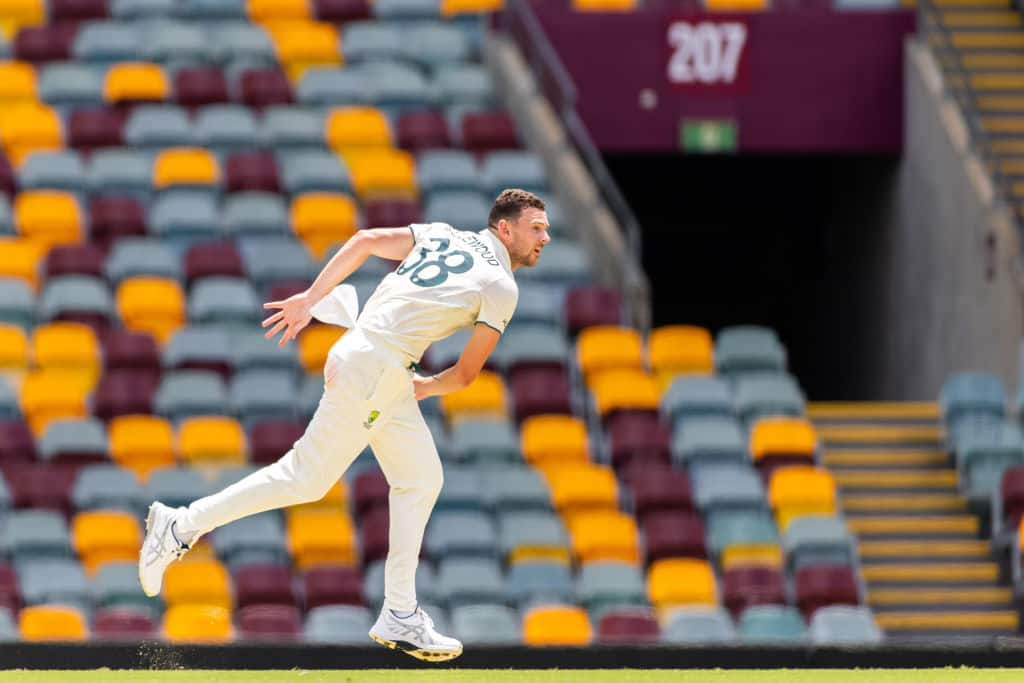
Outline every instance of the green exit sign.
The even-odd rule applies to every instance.
[[[681,121],[680,132],[680,145],[685,152],[714,154],[715,153],[731,153],[736,151],[738,146],[738,128],[735,121],[726,119],[713,119],[705,120],[685,119]]]

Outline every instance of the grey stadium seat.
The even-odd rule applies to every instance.
[[[492,509],[499,511],[506,510],[546,510],[551,508],[551,495],[550,490],[541,475],[533,468],[515,465],[487,467],[483,476],[485,493]]]
[[[417,68],[398,62],[377,62],[364,62],[358,67],[369,86],[369,98],[372,103],[381,108],[398,107],[412,107],[419,108],[434,103],[434,95],[429,82]]]
[[[842,645],[877,644],[883,640],[883,636],[869,608],[843,605],[833,605],[818,609],[811,617],[809,631],[812,644]]]
[[[237,105],[217,104],[204,107],[197,112],[193,131],[196,143],[222,154],[250,148],[258,144],[258,131],[255,117],[250,109]]]
[[[289,220],[287,208],[282,198],[275,193],[250,191],[231,194],[223,203],[221,221],[223,231],[232,236],[264,235],[273,236],[282,236],[287,234],[289,229]]]
[[[483,229],[486,219],[491,207],[491,203],[487,201],[481,193],[469,191],[446,191],[432,194],[425,204],[424,215],[426,221],[447,223],[458,229],[473,231]]]
[[[736,420],[730,416],[708,416],[706,417],[687,417],[676,422],[671,444],[672,457],[674,461],[688,467],[707,464],[749,463],[750,459],[746,438]]]
[[[440,19],[440,4],[435,0],[376,0],[373,4],[373,12],[374,16],[392,23],[399,21],[403,23],[408,23],[414,20]]]
[[[438,71],[433,82],[433,86],[437,93],[441,102],[446,106],[453,105],[490,106],[495,102],[495,89],[490,72],[483,66],[465,64],[442,67]]]
[[[159,19],[173,16],[176,11],[174,0],[112,0],[109,7],[110,15],[117,19]]]
[[[944,382],[940,392],[939,401],[944,420],[948,423],[954,422],[962,415],[989,415],[1000,418],[1006,413],[1007,397],[1003,382],[998,376],[988,373],[966,372],[950,374]]]
[[[522,608],[541,603],[553,602],[558,603],[573,603],[573,584],[568,565],[557,561],[539,560],[518,562],[511,565],[506,580],[506,590],[510,600]]]
[[[174,189],[164,193],[155,199],[150,208],[148,221],[152,231],[182,253],[195,244],[217,240],[219,236],[219,218],[216,200],[208,191],[193,189]]]
[[[230,365],[230,346],[227,332],[220,328],[212,326],[190,325],[177,330],[163,348],[161,362],[164,369],[174,369],[190,364],[221,364]]]
[[[316,274],[316,268],[305,247],[290,236],[267,237],[250,237],[239,241],[239,249],[247,275],[256,286],[265,287],[275,282],[291,280],[312,281]]]
[[[176,21],[160,21],[151,23],[143,33],[142,52],[145,60],[165,63],[168,67],[195,66],[207,62],[209,57],[209,46],[208,39],[201,27],[195,24]]]
[[[428,68],[436,68],[443,65],[468,61],[472,56],[471,46],[464,33],[455,26],[440,22],[422,22],[405,28],[402,37],[402,44],[405,58]]]
[[[807,628],[800,613],[794,607],[779,605],[754,605],[745,609],[740,618],[738,627],[739,637],[745,643],[755,644],[772,643],[805,643],[808,639]]]
[[[449,336],[432,343],[428,351],[431,366],[439,368],[448,368],[457,361],[470,337],[472,329],[460,329]]]
[[[722,607],[687,607],[675,609],[667,618],[667,624],[662,633],[662,641],[667,643],[686,644],[732,643],[737,640],[737,633],[728,612]]]
[[[348,605],[326,605],[313,608],[307,615],[304,633],[305,641],[313,643],[352,644],[364,645],[367,638],[367,633],[373,625],[373,617],[367,608]]]
[[[517,645],[522,643],[521,627],[516,613],[506,605],[492,604],[473,604],[454,608],[451,612],[452,635],[465,644],[484,645]]]
[[[732,398],[729,384],[724,380],[714,377],[690,375],[681,375],[673,381],[668,391],[661,399],[660,411],[671,424],[684,417],[722,416],[732,417]]]
[[[542,257],[533,268],[522,269],[521,273],[530,274],[522,279],[525,281],[535,281],[567,286],[585,284],[591,280],[591,269],[589,256],[583,247],[577,243],[565,241],[549,243],[544,249]]]
[[[568,550],[569,542],[567,533],[561,519],[552,512],[533,510],[531,511],[513,511],[498,515],[498,524],[499,546],[503,556],[509,557],[517,548],[527,547],[562,548]]]
[[[13,387],[4,378],[0,377],[0,419],[10,420],[17,419],[20,415],[20,405],[18,396]]]
[[[142,105],[133,110],[126,121],[124,133],[126,143],[134,147],[153,150],[161,148],[192,145],[193,141],[192,129],[186,110],[175,105]]]
[[[88,169],[88,175],[91,192],[95,194],[114,195],[127,195],[144,199],[148,198],[152,191],[152,154],[139,150],[126,148],[98,149],[91,157]]]
[[[46,189],[60,190],[80,194],[86,190],[87,184],[85,168],[77,152],[70,150],[63,151],[48,151],[31,153],[18,171],[19,190]]]
[[[149,598],[142,592],[138,577],[138,562],[112,562],[102,565],[93,578],[91,588],[94,602],[98,608],[125,607],[144,610],[156,618],[163,610],[163,601],[159,598]]]
[[[437,558],[474,557],[497,557],[498,552],[497,541],[497,534],[490,516],[480,512],[449,512],[441,511],[433,515],[426,531],[424,544],[431,556]]]
[[[96,277],[81,275],[66,275],[52,278],[48,281],[39,300],[39,319],[44,322],[53,320],[70,313],[81,313],[101,315],[109,321],[116,319],[113,298],[104,281]]]
[[[185,417],[209,414],[228,414],[228,401],[227,390],[221,377],[216,372],[196,370],[183,370],[164,373],[154,399],[155,412],[176,421]]]
[[[464,191],[479,192],[481,188],[480,175],[476,162],[472,155],[463,150],[428,150],[420,153],[417,162],[417,180],[421,191],[428,197],[435,192],[454,191]]]
[[[643,574],[636,566],[624,562],[610,561],[586,562],[581,568],[576,581],[576,594],[581,604],[593,613],[617,607],[641,605],[646,605],[646,591]]]
[[[276,55],[274,46],[268,34],[262,27],[247,20],[226,22],[210,30],[211,56],[220,63],[235,62],[243,62],[254,65],[261,64],[270,66],[276,64]]]
[[[5,195],[0,194],[0,235],[8,236],[15,234],[12,211],[10,203]]]
[[[524,323],[512,326],[503,334],[495,351],[503,366],[511,370],[517,365],[532,364],[563,366],[572,354],[564,335],[547,325],[534,325]]]
[[[821,515],[805,515],[792,520],[783,535],[782,544],[788,567],[794,571],[803,566],[814,564],[839,564],[854,565],[856,561],[856,542],[850,534],[841,518]]]
[[[485,501],[482,490],[482,478],[478,468],[470,466],[446,466],[444,473],[444,485],[434,508],[434,512],[463,511],[478,513],[485,508]]]
[[[184,275],[180,256],[165,243],[158,239],[148,238],[123,238],[115,242],[105,264],[105,276],[115,285],[126,278],[144,275],[181,280]]]
[[[72,419],[56,419],[50,422],[38,443],[38,452],[40,459],[47,461],[70,454],[87,458],[106,458],[109,448],[105,425],[96,418],[74,418]]]
[[[290,560],[284,529],[280,516],[275,510],[240,519],[219,528],[212,534],[212,544],[218,556],[232,569],[249,564],[288,564]]]
[[[73,58],[77,61],[93,62],[103,64],[137,61],[141,58],[140,41],[141,37],[133,25],[126,22],[104,21],[91,21],[85,23],[76,34],[71,50]]]
[[[351,175],[341,158],[322,149],[290,151],[279,154],[282,182],[286,191],[291,195],[308,192],[332,192],[347,193],[352,191]]]
[[[262,311],[259,299],[249,282],[240,278],[215,276],[202,278],[194,283],[189,297],[188,308],[189,321],[196,323],[212,323],[228,326],[240,326],[251,325],[259,322]]]
[[[756,326],[735,326],[721,330],[715,341],[715,366],[717,371],[726,374],[734,374],[765,371],[772,372],[785,372],[787,353],[773,330]]]
[[[154,469],[150,474],[146,489],[147,495],[150,500],[158,500],[171,507],[186,506],[194,500],[212,492],[212,487],[195,468],[187,467],[166,467]]]
[[[35,318],[35,298],[32,290],[27,283],[19,279],[7,278],[0,278],[0,323],[12,324],[24,328],[31,328]]]
[[[294,416],[298,390],[295,374],[287,370],[267,370],[255,369],[237,373],[233,379],[229,392],[229,399],[233,413],[241,418],[246,424],[263,419],[274,418],[290,418]]]
[[[309,69],[304,73],[296,91],[297,100],[304,105],[322,107],[360,105],[368,102],[370,94],[370,86],[360,69],[351,68],[318,67]]]
[[[262,119],[262,136],[267,143],[276,150],[303,148],[321,149],[323,145],[323,115],[314,111],[298,107],[280,105],[267,108]]]
[[[539,194],[545,193],[548,185],[546,172],[542,161],[538,155],[532,152],[507,150],[493,152],[484,159],[481,170],[484,190],[495,197],[504,189],[510,187],[520,188]]]
[[[708,464],[695,469],[691,474],[692,486],[697,505],[706,515],[710,510],[722,509],[758,510],[765,508],[767,504],[763,482],[759,474],[750,465],[726,464]]]
[[[400,58],[403,53],[402,36],[400,28],[392,24],[370,21],[358,21],[345,24],[341,33],[341,48],[347,65],[363,61]]]
[[[42,65],[39,75],[38,89],[40,100],[52,106],[63,107],[73,107],[98,106],[103,103],[103,80],[99,70],[82,63],[72,62],[62,62]]]
[[[62,514],[51,510],[42,510],[26,509],[12,511],[7,517],[4,535],[4,540],[12,557],[17,561],[45,558],[74,558],[68,526]]]
[[[767,510],[734,510],[724,509],[711,512],[706,519],[706,528],[708,551],[717,557],[727,546],[738,544],[749,545],[754,544],[778,544],[780,539],[776,524],[771,512]]]
[[[262,331],[258,329],[250,330],[233,330],[230,336],[229,350],[232,364],[236,372],[254,369],[277,369],[299,371],[299,362],[297,345],[289,344],[282,348],[273,340],[269,340],[265,338]]]
[[[92,592],[81,564],[75,559],[36,559],[17,566],[18,577],[23,599],[26,605],[53,604],[64,604],[74,606],[88,613],[92,600]]]
[[[757,375],[741,377],[737,380],[734,393],[735,407],[741,418],[749,423],[758,418],[773,415],[801,416],[805,410],[806,400],[796,381],[790,375]]]
[[[441,560],[438,567],[436,590],[437,598],[451,609],[463,605],[486,602],[503,603],[505,594],[504,581],[499,563],[494,559],[456,557]]]
[[[106,509],[124,510],[137,514],[141,514],[149,501],[145,498],[145,492],[135,476],[130,470],[110,464],[97,464],[84,467],[79,471],[72,489],[71,496],[72,504],[76,510]]]
[[[483,464],[522,462],[518,435],[511,422],[495,418],[463,419],[453,428],[451,438],[451,449],[455,458],[463,462],[471,462]]]

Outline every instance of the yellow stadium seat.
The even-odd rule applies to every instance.
[[[137,561],[142,539],[141,527],[138,520],[132,513],[110,510],[97,510],[77,513],[72,523],[72,538],[75,548],[87,572],[94,574],[97,569],[108,562],[123,561]]]
[[[20,636],[23,640],[36,642],[41,641],[84,641],[88,639],[89,633],[85,618],[79,610],[65,605],[36,605],[23,608],[18,615]]]
[[[180,285],[174,280],[165,278],[141,276],[126,279],[119,285],[116,295],[116,301],[119,314],[125,326],[130,330],[151,334],[161,343],[166,342],[175,331],[185,323],[185,299]]]
[[[573,0],[573,8],[578,11],[604,12],[623,11],[632,11],[636,9],[637,5],[637,0]]]
[[[338,32],[334,25],[328,22],[301,20],[284,20],[265,23],[265,26],[275,47],[276,55],[292,82],[297,83],[308,68],[322,66],[336,66],[342,63]],[[276,0],[281,3],[286,0]]]
[[[732,11],[759,11],[768,9],[769,5],[768,0],[705,0],[705,6],[707,10],[715,12]]]
[[[82,382],[81,375],[60,369],[39,369],[28,372],[20,388],[20,397],[21,407],[31,429],[37,437],[41,436],[50,422],[55,419],[66,418],[85,418],[88,414],[87,400],[90,389]]]
[[[441,0],[441,11],[443,16],[448,17],[463,14],[471,14],[497,12],[504,8],[504,0]]]
[[[338,152],[370,148],[390,148],[394,144],[389,123],[382,111],[374,107],[358,106],[337,107],[328,114],[325,125],[325,141],[328,146]]]
[[[33,288],[37,288],[39,276],[39,266],[46,252],[45,247],[39,243],[28,239],[12,237],[0,237],[0,277],[20,279]]]
[[[661,390],[667,389],[674,377],[681,374],[709,374],[713,372],[713,341],[710,333],[706,328],[684,325],[670,325],[653,329],[650,334],[648,345],[650,364]]]
[[[387,148],[374,148],[363,150],[352,150],[345,152],[343,156],[350,170],[354,189],[359,197],[363,200],[379,198],[415,198],[418,194],[415,161],[413,156],[407,151]]]
[[[13,387],[19,387],[29,366],[29,345],[27,336],[24,330],[15,325],[0,323],[0,380],[5,380]]]
[[[579,334],[577,340],[577,359],[581,370],[589,385],[591,376],[601,371],[616,369],[634,369],[638,370],[643,368],[643,344],[639,332],[631,328],[616,326],[602,325],[585,328]]]
[[[164,418],[148,415],[125,415],[112,418],[109,424],[108,435],[112,460],[117,464],[133,471],[141,480],[145,480],[151,470],[161,467],[171,466],[175,464],[173,432],[170,422]]]
[[[592,639],[592,628],[586,611],[580,607],[557,605],[544,605],[529,609],[523,619],[523,643],[528,646],[588,646]]]
[[[37,88],[35,70],[31,63],[21,61],[0,61],[0,104],[5,106],[15,102],[27,101],[31,102],[37,100]]]
[[[592,509],[616,509],[618,504],[618,488],[614,471],[608,466],[590,463],[557,463],[542,469],[551,490],[553,505],[563,514]]]
[[[441,396],[441,402],[442,410],[450,423],[459,418],[489,416],[505,417],[507,413],[505,387],[499,374],[484,369],[471,384],[463,389]]]
[[[331,246],[345,242],[356,233],[358,226],[358,210],[351,197],[341,193],[311,192],[299,196],[294,199],[290,209],[292,229],[316,260],[323,258]]]
[[[170,606],[164,616],[164,632],[168,641],[174,643],[192,642],[209,644],[230,642],[233,637],[232,623],[229,610],[219,606],[188,604]]]
[[[91,391],[98,380],[102,370],[102,362],[99,342],[94,331],[88,325],[72,322],[53,322],[36,327],[32,335],[32,352],[35,365],[42,369],[62,370],[79,376],[83,384]]]
[[[507,559],[510,565],[522,562],[539,561],[557,562],[567,565],[572,563],[571,548],[565,545],[556,544],[552,545],[521,545],[510,549]]]
[[[589,462],[589,445],[586,427],[582,420],[574,416],[550,414],[532,416],[523,421],[521,428],[521,446],[524,457],[528,463],[540,466],[570,462]]]
[[[742,566],[765,566],[780,570],[783,568],[783,553],[781,547],[775,544],[734,544],[722,549],[719,560],[723,571]]]
[[[104,84],[104,99],[108,102],[135,101],[162,101],[168,97],[170,90],[167,78],[162,68],[157,64],[137,62],[114,64],[108,71]]]
[[[197,605],[216,606],[230,609],[232,602],[232,591],[230,577],[224,565],[215,559],[189,557],[186,560],[172,563],[168,568],[163,579],[163,595],[167,606],[188,604]]]
[[[654,377],[640,370],[606,370],[595,375],[590,383],[599,415],[606,416],[617,410],[657,410],[659,402],[659,390]]]
[[[355,527],[349,515],[341,510],[314,509],[292,512],[287,516],[287,528],[290,550],[296,564],[301,570],[320,564],[335,564],[354,565],[358,560]]]
[[[804,458],[812,465],[817,445],[817,438],[812,424],[807,419],[788,417],[767,417],[757,421],[751,429],[750,446],[752,457],[755,462],[777,457],[792,458]]]
[[[344,479],[339,479],[320,500],[298,505],[292,506],[286,509],[286,515],[289,515],[311,510],[348,510],[349,493],[347,485]]]
[[[652,563],[648,571],[647,591],[650,602],[657,608],[662,609],[669,607],[688,605],[718,605],[718,592],[714,572],[710,564],[704,560],[689,558],[667,558],[658,560]]]
[[[202,186],[217,185],[220,181],[220,171],[216,157],[207,150],[199,148],[172,148],[160,152],[154,161],[153,182],[157,190],[177,185]]]
[[[811,466],[794,465],[777,469],[772,473],[768,493],[769,502],[775,513],[777,522],[781,530],[785,530],[791,520],[797,517],[811,514],[832,515],[836,510],[836,492],[834,479],[829,471]]]
[[[612,509],[576,513],[570,520],[568,526],[573,552],[579,563],[607,560],[612,561],[621,561],[635,564],[640,560],[638,534],[635,520],[632,516]]]
[[[322,372],[330,349],[341,336],[345,333],[345,329],[336,326],[319,324],[313,324],[304,329],[298,336],[300,362],[307,373],[314,374]]]
[[[292,20],[309,20],[311,17],[309,3],[305,0],[246,0],[246,13],[250,20],[259,23],[271,21]]]
[[[20,28],[42,25],[46,22],[46,3],[42,0],[4,0],[0,5],[0,34],[12,42]]]
[[[184,419],[179,426],[177,446],[182,459],[186,462],[194,464],[202,463],[224,465],[236,465],[245,463],[247,450],[245,434],[240,423],[233,418],[216,416],[202,416]]]
[[[63,141],[63,128],[60,117],[54,109],[40,103],[30,102],[20,102],[4,107],[0,112],[0,141],[7,155],[16,165],[20,165],[29,154],[36,151],[60,149]]]
[[[17,230],[22,236],[39,242],[47,247],[55,245],[77,243],[82,238],[82,221],[81,210],[77,201],[71,193],[53,190],[33,190],[19,192],[14,201],[14,218]]]

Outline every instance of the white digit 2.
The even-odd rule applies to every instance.
[[[695,26],[681,20],[670,25],[667,38],[673,50],[668,66],[668,75],[670,82],[687,84],[696,82],[704,84],[731,83],[735,80],[747,35],[747,30],[744,24],[736,22],[715,23],[703,21]]]

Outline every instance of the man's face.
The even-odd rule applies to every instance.
[[[507,246],[510,255],[512,267],[527,266],[534,266],[537,262],[543,247],[551,240],[548,231],[549,225],[545,211],[535,208],[529,207],[522,210],[518,218],[510,221],[501,221],[509,227],[511,239]]]

